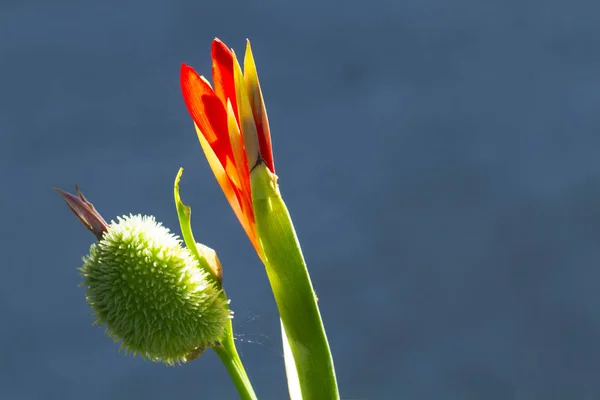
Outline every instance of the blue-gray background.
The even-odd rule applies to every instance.
[[[126,213],[153,214],[171,228],[178,228],[172,197],[172,182],[179,166],[185,167],[181,195],[193,208],[195,237],[219,251],[234,311],[240,351],[261,399],[285,399],[286,392],[277,314],[263,269],[208,168],[181,97],[178,78],[180,62],[188,62],[202,73],[210,75],[210,42],[215,35],[242,53],[246,37],[251,38],[271,122],[277,172],[309,265],[336,362],[343,399],[600,399],[600,161],[600,28],[597,2],[392,0],[367,2],[326,0],[237,2],[185,0],[30,1],[4,0],[0,3],[0,234],[2,257],[0,280],[0,399],[229,399],[237,396],[226,372],[212,352],[184,367],[168,368],[123,355],[91,320],[76,268],[93,240],[50,187],[69,189],[77,182],[107,219]]]

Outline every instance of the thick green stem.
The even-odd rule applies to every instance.
[[[244,400],[255,400],[257,399],[252,386],[237,352],[234,341],[232,327],[230,322],[225,339],[222,341],[220,346],[212,347],[217,354],[226,368],[234,383],[241,399]]]
[[[253,206],[256,222],[257,231],[265,265],[284,328],[284,339],[287,338],[294,360],[303,400],[324,400],[339,399],[338,391],[333,362],[325,331],[312,285],[290,216],[279,192],[275,177],[263,164],[259,164],[252,170],[251,177]]]

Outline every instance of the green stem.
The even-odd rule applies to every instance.
[[[303,400],[330,400],[339,398],[334,366],[325,331],[310,278],[288,210],[280,195],[275,176],[262,164],[256,166],[251,174],[252,196],[258,236],[267,273],[284,327],[283,337],[288,343],[292,353]],[[289,393],[295,398],[295,394]]]
[[[232,326],[230,321],[227,331],[225,339],[221,342],[221,346],[212,347],[217,354],[226,368],[234,383],[242,400],[255,400],[257,399],[250,381],[246,373],[240,358],[238,354],[234,343]]]

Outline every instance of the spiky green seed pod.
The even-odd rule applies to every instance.
[[[88,302],[94,312],[97,324],[106,325],[109,336],[122,343],[121,348],[129,353],[138,354],[147,359],[172,364],[192,359],[206,348],[215,345],[223,336],[231,314],[225,297],[213,281],[208,280],[206,272],[200,269],[196,260],[187,249],[182,247],[181,241],[152,217],[139,216],[119,217],[117,222],[112,222],[97,244],[91,246],[89,255],[83,258],[84,264],[81,268]]]

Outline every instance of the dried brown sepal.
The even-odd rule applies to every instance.
[[[108,229],[108,225],[103,218],[94,207],[92,203],[87,200],[76,185],[77,196],[57,188],[53,188],[57,193],[61,195],[69,208],[84,226],[96,236],[99,241],[103,235]]]

